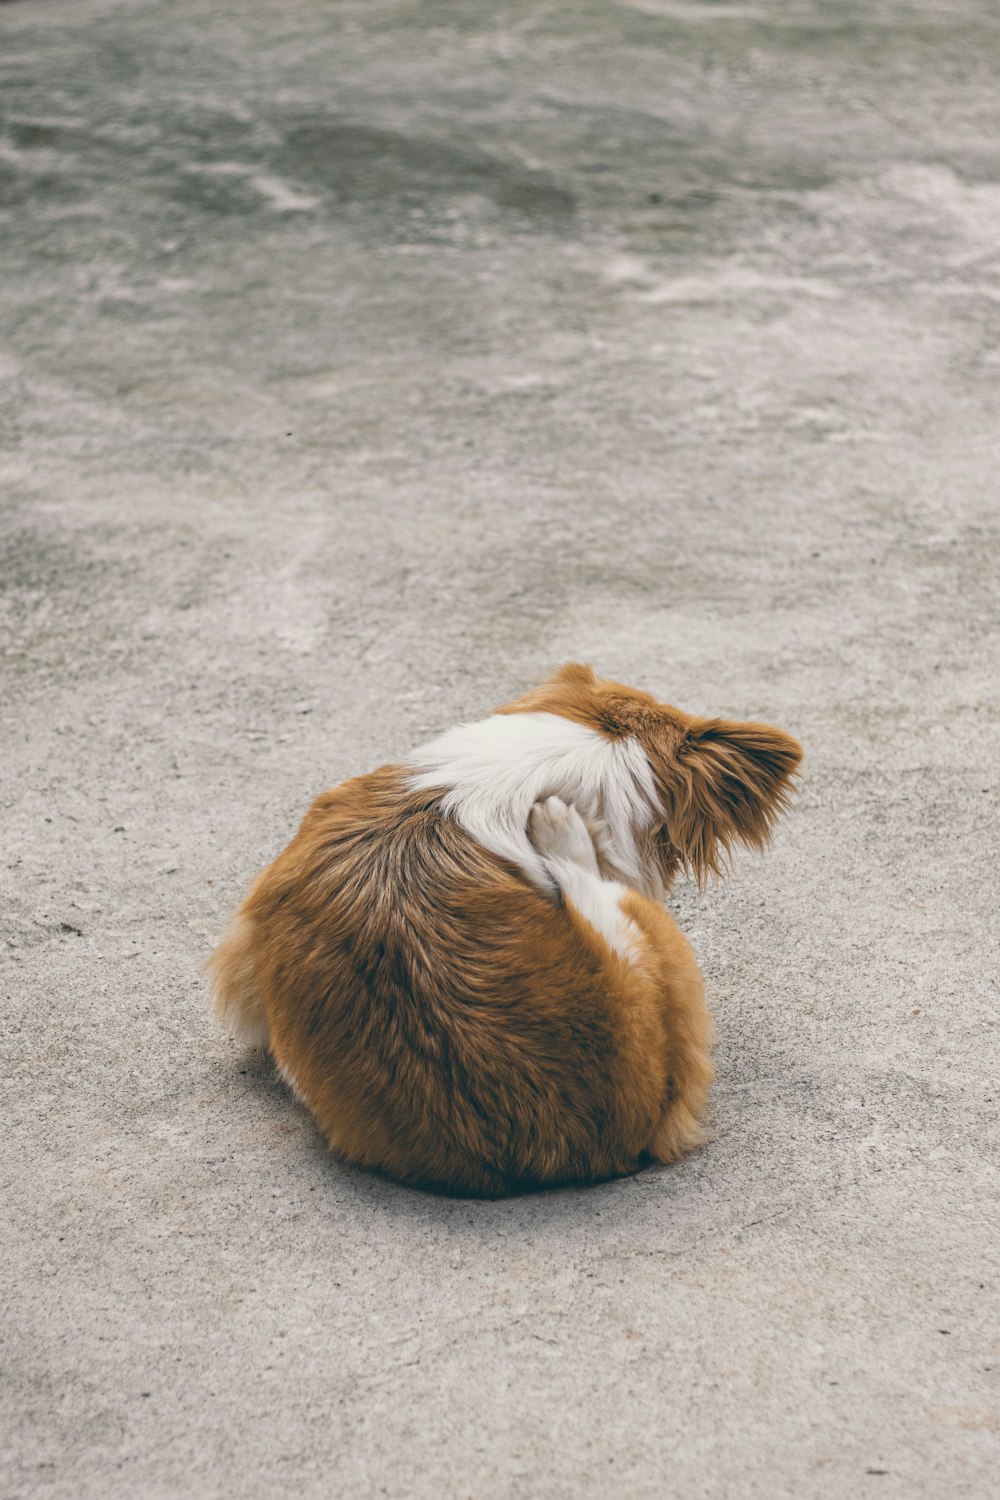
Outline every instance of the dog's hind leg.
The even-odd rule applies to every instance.
[[[546,868],[563,897],[619,957],[632,961],[637,954],[638,933],[634,924],[623,912],[620,901],[627,893],[625,885],[601,877],[592,836],[577,809],[554,795],[532,806],[529,825],[532,840],[544,859]]]

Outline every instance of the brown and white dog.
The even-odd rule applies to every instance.
[[[674,1159],[703,1140],[699,1120],[712,1074],[712,1028],[693,951],[661,903],[675,873],[686,865],[700,881],[719,869],[734,842],[761,848],[786,800],[802,749],[792,737],[765,724],[696,718],[579,665],[567,665],[543,685],[483,720],[454,728],[397,763],[344,783],[316,799],[291,843],[256,881],[210,963],[218,1015],[241,1038],[270,1048],[283,1075],[342,1158],[412,1184],[452,1193],[494,1197],[547,1185],[595,1181]]]

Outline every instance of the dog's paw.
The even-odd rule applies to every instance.
[[[555,795],[534,804],[529,817],[529,829],[532,842],[544,858],[568,860],[596,873],[598,866],[593,840],[583,819],[575,807]]]

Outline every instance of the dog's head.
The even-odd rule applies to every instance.
[[[590,727],[610,738],[635,738],[646,755],[656,785],[660,811],[656,834],[656,850],[666,884],[682,865],[688,867],[700,883],[721,872],[731,849],[737,842],[758,850],[766,844],[778,815],[787,806],[793,779],[802,758],[802,747],[792,736],[768,724],[693,716],[642,691],[597,676],[589,666],[572,663],[564,666],[548,681],[506,708],[505,712],[553,712]]]

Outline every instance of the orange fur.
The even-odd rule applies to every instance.
[[[702,1140],[700,1118],[711,1077],[712,1028],[693,951],[662,905],[631,889],[620,900],[621,913],[635,937],[635,954],[623,958],[568,896],[558,899],[483,846],[442,809],[442,792],[409,790],[404,769],[390,765],[317,797],[292,842],[257,879],[211,964],[219,1016],[256,1042],[266,1033],[273,1055],[338,1155],[402,1181],[450,1193],[495,1196],[558,1183],[589,1182],[632,1171],[647,1161],[671,1161]],[[755,846],[764,840],[801,752],[789,737],[763,726],[696,720],[619,684],[601,682],[586,668],[572,667],[504,712],[558,713],[610,737],[634,735],[650,760],[662,807],[655,852],[667,877],[684,861],[703,877],[736,838]]]

